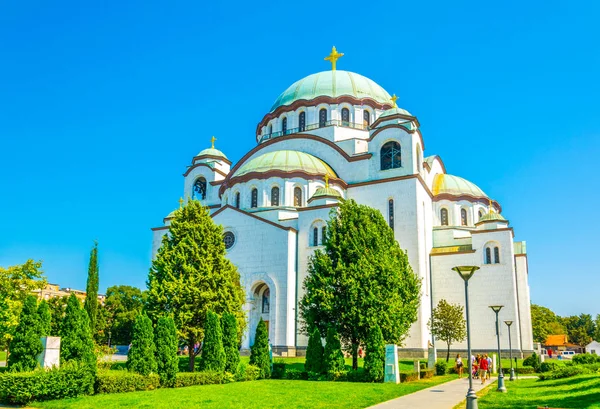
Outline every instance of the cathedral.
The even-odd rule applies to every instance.
[[[247,297],[245,308],[249,320],[241,349],[248,349],[252,343],[257,323],[261,318],[266,322],[274,354],[281,356],[303,355],[308,337],[300,331],[299,303],[311,253],[323,246],[323,238],[330,212],[344,199],[351,199],[380,211],[392,230],[401,248],[406,250],[413,270],[422,280],[421,300],[417,320],[399,349],[399,355],[409,357],[426,357],[428,345],[432,341],[438,349],[445,349],[447,344],[433,339],[427,325],[432,310],[442,298],[451,303],[465,305],[464,281],[451,267],[467,265],[481,266],[469,281],[469,303],[472,348],[475,352],[496,350],[495,314],[488,306],[502,304],[500,334],[501,349],[509,351],[509,333],[502,321],[513,321],[510,331],[512,349],[516,354],[533,350],[526,244],[514,240],[514,230],[502,214],[502,206],[469,180],[448,173],[440,155],[424,156],[424,140],[417,117],[396,105],[396,98],[371,79],[355,73],[336,69],[337,60],[344,55],[334,48],[327,59],[332,69],[309,75],[295,82],[280,94],[256,127],[255,134],[257,145],[233,165],[224,152],[213,147],[199,151],[185,170],[182,196],[188,200],[198,200],[208,207],[215,222],[223,226],[228,258],[238,267]],[[164,218],[162,226],[153,228],[153,256],[157,251],[173,217],[173,212]],[[457,351],[466,350],[466,341],[452,346]]]

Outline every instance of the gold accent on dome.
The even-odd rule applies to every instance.
[[[398,98],[395,93],[394,95],[393,93],[393,97],[392,95],[391,99],[393,103],[393,108],[397,108],[397,104],[396,102]]]
[[[328,60],[331,62],[332,66],[332,71],[336,71],[336,61],[343,56],[344,56],[344,53],[338,53],[335,46],[334,47],[333,45],[332,50],[330,55],[324,58],[324,60]]]
[[[329,175],[327,174],[325,174],[324,178],[325,184],[325,188],[329,188]]]
[[[492,214],[493,212],[493,208],[492,199],[489,199],[489,213],[487,214]]]
[[[216,138],[213,136],[212,135],[211,142],[211,148],[214,149],[215,147],[214,145],[216,140],[218,139]]]

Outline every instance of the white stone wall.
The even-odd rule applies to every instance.
[[[527,255],[516,255],[515,259],[517,286],[519,305],[520,327],[521,337],[519,341],[522,349],[528,351],[533,350],[533,338],[531,316],[531,310],[530,291],[528,283],[528,276]],[[515,344],[513,338],[513,349]]]

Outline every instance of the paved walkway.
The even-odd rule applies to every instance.
[[[373,406],[368,409],[419,409],[423,408],[432,409],[451,409],[465,399],[468,388],[468,378],[462,378],[432,387],[382,403]],[[483,386],[480,380],[474,378],[473,385],[475,392],[476,392],[491,384],[488,380]],[[494,377],[491,381],[494,382]]]

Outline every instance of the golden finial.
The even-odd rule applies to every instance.
[[[338,53],[335,46],[332,46],[332,51],[330,55],[324,58],[324,60],[328,60],[331,62],[332,66],[332,71],[336,71],[336,61],[343,56],[344,56],[344,53]]]
[[[217,139],[218,138],[216,138],[213,136],[212,135],[211,142],[211,146],[212,144],[211,148],[214,149],[214,147],[215,149],[214,144]]]
[[[180,197],[179,202],[180,208],[182,208],[184,201],[184,199]]]
[[[327,174],[325,174],[324,178],[325,184],[325,188],[329,188],[329,175]]]
[[[489,214],[492,214],[493,212],[493,204],[491,199],[489,199]]]
[[[396,102],[398,98],[394,93],[392,97],[391,98],[391,99],[393,103],[393,108],[396,108],[397,107],[397,103]]]

